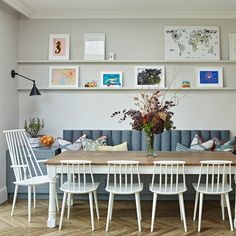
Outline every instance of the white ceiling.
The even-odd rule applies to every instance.
[[[38,19],[47,18],[236,18],[236,0],[2,0],[22,14],[30,18],[40,18]]]

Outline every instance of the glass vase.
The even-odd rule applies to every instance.
[[[151,156],[155,157],[156,155],[156,153],[154,149],[154,134],[149,135],[147,134],[146,133],[147,139],[147,147],[146,154],[147,156]]]

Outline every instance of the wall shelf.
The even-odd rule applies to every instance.
[[[152,91],[156,89],[143,89],[131,87],[113,88],[84,88],[80,87],[82,88],[55,88],[39,88],[40,91],[81,91],[122,91],[141,91],[139,90],[148,91]],[[168,91],[166,90],[173,91],[185,91],[183,92],[192,91],[236,91],[236,88],[230,88],[224,87],[226,88],[169,88],[171,89],[164,88],[160,88],[157,90],[164,91]],[[28,88],[18,88],[18,91],[21,92],[25,91],[29,91],[32,89]]]
[[[143,63],[144,64],[148,63],[155,64],[153,63],[172,64],[187,64],[194,63],[199,64],[203,63],[218,64],[231,64],[236,63],[236,60],[189,60],[173,61],[161,60],[155,59],[157,60],[150,59],[152,60],[114,60],[94,61],[74,60],[48,60],[18,60],[17,63],[22,65],[25,64],[135,64],[139,64]]]

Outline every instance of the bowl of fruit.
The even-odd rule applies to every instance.
[[[53,136],[48,135],[44,135],[40,137],[40,141],[42,146],[49,147],[51,147],[55,140],[53,137]]]

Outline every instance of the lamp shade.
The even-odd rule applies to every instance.
[[[29,96],[40,95],[41,95],[41,94],[35,84],[34,82],[33,85],[33,86],[29,95]]]

